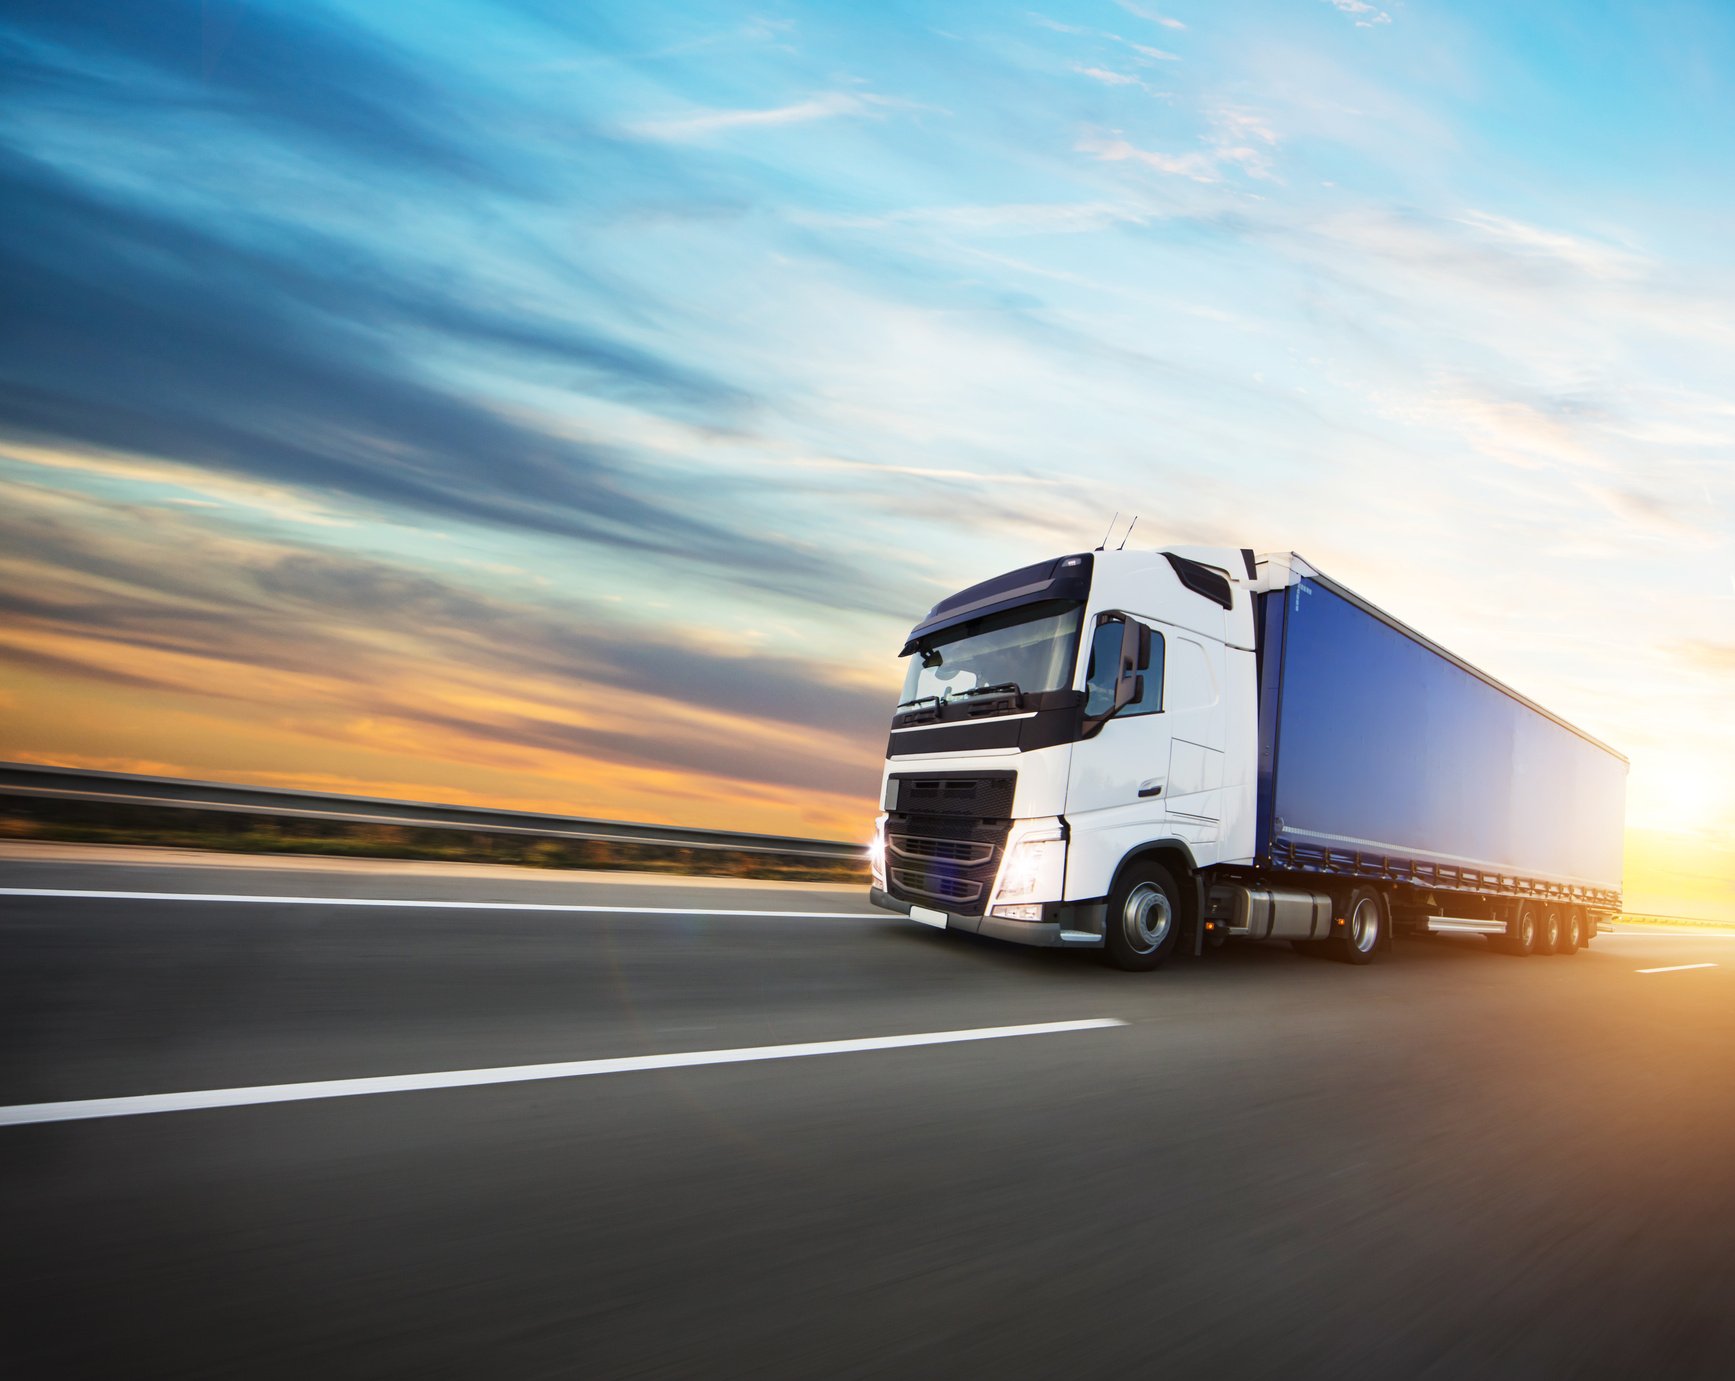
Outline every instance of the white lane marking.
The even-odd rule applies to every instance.
[[[722,916],[727,917],[786,917],[840,919],[870,919],[889,914],[877,911],[824,911],[741,909],[706,909],[691,907],[654,907],[600,904],[566,904],[462,900],[434,900],[287,896],[277,895],[186,893],[0,887],[0,896],[118,900],[172,901],[472,910]]]
[[[361,1078],[0,1107],[0,1126],[53,1122],[388,1093],[571,1078],[594,1075],[832,1055],[1120,1027],[1127,1023],[1111,1017],[767,1046],[622,1057],[510,1067]]]
[[[1599,935],[1598,940],[1637,938],[1688,938],[1718,940],[1735,940],[1735,932],[1714,930],[1696,931],[1649,931],[1631,930]]]
[[[1707,962],[1640,969],[1634,972],[1642,974],[1652,974],[1714,968],[1719,967],[1718,963]]]

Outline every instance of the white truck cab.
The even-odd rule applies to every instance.
[[[1128,859],[1146,853],[1176,878],[1227,861],[1253,861],[1257,736],[1253,590],[1258,578],[1251,551],[1180,547],[1159,551],[1101,551],[1069,555],[971,587],[939,603],[912,632],[903,652],[910,664],[890,733],[875,849],[874,901],[936,924],[1029,943],[1102,947],[1105,905]]]

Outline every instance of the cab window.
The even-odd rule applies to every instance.
[[[1106,714],[1112,707],[1122,638],[1122,625],[1119,621],[1098,624],[1092,637],[1087,675],[1085,713],[1093,717]],[[1120,712],[1122,716],[1160,712],[1163,706],[1164,640],[1160,631],[1150,629],[1150,665],[1139,672],[1144,677],[1143,695]]]

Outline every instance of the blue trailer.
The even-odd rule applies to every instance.
[[[1619,909],[1622,868],[1626,759],[1616,751],[1407,627],[1322,574],[1313,573],[1259,595],[1256,613],[1260,695],[1257,859],[1268,870],[1353,876],[1453,893],[1533,897],[1609,910]]]
[[[983,581],[939,602],[911,630],[905,691],[893,715],[874,852],[873,901],[925,923],[1024,943],[1096,948],[1121,968],[1155,968],[1179,945],[1200,952],[1226,939],[1281,940],[1356,964],[1372,961],[1402,932],[1483,932],[1513,954],[1576,952],[1619,910],[1626,761],[1618,752],[1416,632],[1291,554],[1194,547],[1073,553]]]

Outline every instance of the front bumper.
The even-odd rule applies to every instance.
[[[1101,947],[1102,934],[1071,927],[1078,923],[1072,914],[1072,907],[1045,907],[1045,915],[1052,911],[1057,914],[1055,920],[1023,921],[988,915],[975,916],[946,913],[946,928],[1031,946],[1062,946],[1070,948]],[[912,904],[891,896],[881,888],[871,887],[870,904],[908,916],[912,913]]]

